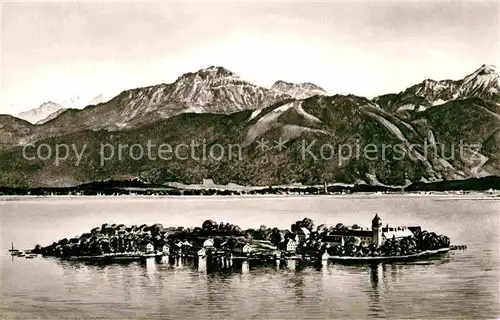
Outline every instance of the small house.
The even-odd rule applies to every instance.
[[[146,246],[146,253],[153,253],[155,249],[153,244],[152,243],[148,243]]]
[[[251,246],[247,243],[243,244],[244,243],[240,243],[236,245],[233,250],[234,252],[243,253],[250,253],[252,250]]]
[[[197,253],[198,257],[202,257],[206,256],[206,250],[203,248],[202,248],[198,250]]]
[[[188,241],[186,240],[182,242],[182,246],[188,247],[192,247],[192,244]]]
[[[169,245],[165,244],[162,248],[162,251],[163,255],[169,255],[170,253],[170,249]]]
[[[209,238],[203,242],[203,248],[213,248],[214,246],[214,240],[211,238]]]

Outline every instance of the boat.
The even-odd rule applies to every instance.
[[[11,249],[7,250],[12,254],[10,255],[18,255],[16,254],[20,251],[18,249],[14,249],[14,246],[12,241],[11,243]]]
[[[340,256],[331,256],[327,259],[339,262],[351,262],[360,263],[367,262],[365,263],[374,262],[384,262],[389,261],[393,262],[398,261],[405,261],[412,260],[420,258],[425,258],[448,252],[452,249],[448,246],[447,248],[443,248],[435,250],[429,250],[414,254],[410,255],[398,256],[386,256],[364,257]]]

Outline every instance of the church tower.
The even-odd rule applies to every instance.
[[[372,238],[372,242],[376,247],[380,247],[382,244],[382,221],[380,217],[376,214],[372,221],[372,231],[373,233]]]

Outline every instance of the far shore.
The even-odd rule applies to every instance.
[[[202,198],[205,199],[209,198],[224,199],[251,198],[284,198],[323,197],[345,199],[361,198],[400,197],[427,197],[453,199],[482,200],[500,200],[500,191],[492,192],[485,192],[475,191],[458,193],[458,192],[437,192],[399,192],[377,193],[372,192],[347,194],[255,194],[227,195],[146,195],[127,194],[107,195],[14,195],[0,195],[0,201],[18,200],[55,199],[111,199],[115,198],[140,199],[183,199],[185,200]]]
[[[179,183],[157,184],[147,183],[138,179],[128,180],[110,180],[93,182],[71,187],[0,187],[0,196],[16,197],[23,196],[53,196],[62,197],[85,196],[114,196],[169,197],[230,196],[244,197],[321,196],[349,197],[358,196],[364,197],[369,196],[399,195],[418,196],[430,196],[483,195],[500,196],[500,177],[488,176],[488,177],[436,182],[417,182],[404,186],[392,186],[380,184],[368,184],[361,182],[354,184],[336,183],[329,183],[325,181],[322,185],[315,184],[307,185],[300,183],[286,185],[252,186],[245,186],[230,183],[226,185],[216,184],[212,179],[204,179],[202,184],[187,185]]]

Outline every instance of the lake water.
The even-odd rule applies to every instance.
[[[500,253],[500,201],[484,197],[475,198],[442,196],[382,196],[233,197],[175,197],[153,198],[130,197],[108,198],[101,197],[45,198],[0,198],[1,246],[1,295],[0,318],[5,319],[292,319],[438,318],[493,319],[500,317]],[[448,235],[454,244],[468,244],[468,250],[463,252],[453,251],[436,260],[410,263],[382,264],[375,266],[349,266],[330,264],[320,269],[312,267],[298,268],[288,264],[278,270],[274,267],[245,267],[233,272],[206,272],[186,262],[178,261],[172,264],[143,263],[115,264],[103,266],[41,258],[11,258],[6,251],[13,240],[16,247],[23,249],[32,248],[36,244],[47,245],[64,237],[71,238],[104,223],[144,224],[161,223],[165,226],[200,226],[205,219],[235,223],[244,228],[264,226],[287,228],[298,219],[309,217],[317,224],[355,223],[369,227],[375,213],[379,213],[384,223],[392,225],[420,225],[425,229]]]

